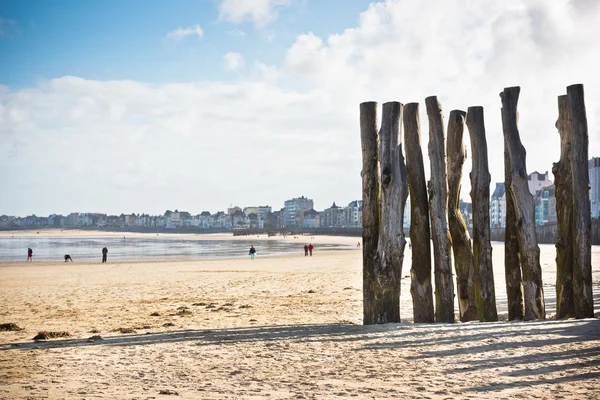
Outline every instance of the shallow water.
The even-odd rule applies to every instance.
[[[27,248],[33,248],[33,261],[64,261],[64,255],[69,254],[75,262],[101,262],[102,255],[101,251],[103,247],[108,247],[108,262],[126,261],[198,260],[203,259],[236,258],[248,257],[248,250],[252,244],[257,250],[256,257],[270,256],[291,253],[303,253],[303,243],[274,240],[204,240],[182,239],[146,238],[37,238],[10,237],[0,239],[0,261],[17,262],[27,261]],[[326,251],[348,249],[347,245],[319,244],[315,251]]]

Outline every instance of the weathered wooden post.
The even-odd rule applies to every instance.
[[[364,300],[364,324],[400,322],[400,293],[405,241],[403,230],[404,208],[408,194],[407,173],[400,143],[400,122],[402,114],[402,105],[397,102],[384,103],[381,129],[379,133],[379,147],[377,155],[377,135],[373,140],[373,128],[376,132],[376,104],[371,103],[361,104],[361,136],[363,151],[363,275]],[[374,235],[377,240],[365,237],[365,210],[369,213],[367,234]],[[377,159],[379,159],[379,172],[377,168]]]
[[[526,155],[525,149],[522,145],[517,124],[518,117],[517,106],[520,89],[519,87],[505,88],[500,95],[502,100],[502,117],[504,136],[508,152],[511,182],[506,189],[513,201],[515,213],[516,229],[519,246],[520,261],[522,266],[525,313],[524,320],[545,319],[545,310],[540,260],[540,252],[535,231],[535,206],[533,197],[529,191],[527,180],[528,176],[525,163]]]
[[[376,272],[375,267],[379,234],[379,195],[378,172],[377,139],[377,102],[366,102],[360,104],[360,120],[362,155],[363,168],[361,173],[362,179],[363,216],[362,233],[363,244],[362,248],[363,256],[363,324],[373,324],[375,320],[375,286]]]
[[[583,84],[567,86],[567,96],[569,123],[569,128],[571,139],[571,167],[573,179],[573,241],[574,247],[573,256],[573,281],[574,309],[576,318],[589,318],[594,316],[592,288],[591,255],[591,219],[589,189],[588,152],[588,133]]]
[[[492,249],[490,239],[489,202],[489,189],[491,178],[488,165],[487,146],[484,119],[483,107],[469,107],[466,121],[470,136],[472,152],[471,193],[473,213],[473,233],[474,267],[477,308],[480,321],[498,321],[495,297],[495,288],[492,261]]]
[[[478,319],[477,307],[475,296],[473,257],[472,247],[468,229],[460,210],[460,194],[463,163],[467,156],[466,148],[463,142],[463,137],[466,112],[458,110],[452,110],[449,116],[446,147],[448,179],[448,224],[451,235],[457,286],[460,321],[465,322]]]
[[[510,186],[512,181],[509,155],[506,140],[504,140],[505,192],[506,205],[505,216],[505,276],[507,296],[508,320],[523,320],[524,314],[522,276],[516,225],[516,218],[513,200],[506,188]]]
[[[410,103],[405,105],[403,115],[404,139],[410,196],[411,214],[410,236],[412,249],[411,271],[411,292],[413,304],[414,323],[434,323],[434,311],[431,278],[431,259],[429,210],[421,144],[421,135],[418,103]]]
[[[445,157],[445,144],[443,120],[441,106],[436,96],[430,96],[425,100],[429,124],[429,139],[428,150],[431,168],[431,179],[428,183],[430,219],[434,249],[434,265],[436,304],[436,322],[454,322],[454,290],[452,278],[452,271],[450,247],[451,243],[447,220],[447,210],[448,206],[446,166]]]
[[[561,142],[561,149],[560,160],[553,164],[552,171],[555,177],[555,189],[557,220],[556,262],[557,266],[556,289],[556,319],[575,317],[573,291],[573,177],[571,167],[571,137],[569,127],[569,120],[567,95],[558,96],[558,119],[555,125],[559,133]]]
[[[400,322],[400,293],[404,250],[406,242],[403,230],[404,210],[408,193],[407,173],[400,143],[401,121],[403,106],[400,102],[388,102],[383,105],[382,122],[379,134],[380,194],[381,202],[379,227],[380,227],[377,259],[375,292],[376,312],[372,323],[379,323]]]

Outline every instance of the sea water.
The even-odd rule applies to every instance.
[[[108,247],[108,262],[184,260],[191,260],[248,257],[249,246],[254,245],[257,251],[256,256],[260,257],[294,253],[303,253],[304,242],[275,240],[217,240],[153,238],[84,238],[12,237],[1,237],[0,242],[0,262],[22,262],[27,260],[27,248],[33,248],[33,261],[64,261],[64,255],[69,254],[75,262],[100,262],[102,258],[102,247]],[[316,246],[315,251],[325,251],[349,249],[353,246],[330,244],[320,244]]]

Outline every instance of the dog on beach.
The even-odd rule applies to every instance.
[[[73,260],[70,255],[66,254],[65,256],[64,254],[64,258],[65,262],[71,261],[72,263],[73,261]]]

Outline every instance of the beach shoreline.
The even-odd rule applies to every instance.
[[[597,398],[600,385],[600,319],[581,320],[438,324],[413,324],[410,290],[410,250],[405,258],[401,292],[401,324],[362,326],[362,251],[348,250],[315,253],[307,258],[302,253],[273,257],[188,261],[132,262],[84,263],[38,262],[0,263],[0,323],[14,323],[24,330],[0,332],[0,398],[164,398],[255,399],[322,398],[411,398],[452,399],[492,397],[500,399],[527,398]],[[552,247],[542,245],[546,304],[552,309]],[[70,336],[40,342],[31,339],[41,331],[69,332]],[[334,243],[356,244],[355,238],[314,237],[314,244],[324,239]],[[503,281],[496,281],[499,315],[505,314],[502,293]],[[594,250],[594,284],[596,294],[600,278],[596,246]],[[495,271],[499,280],[504,267],[496,259]]]

